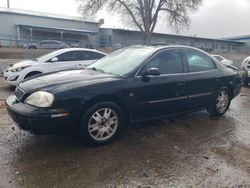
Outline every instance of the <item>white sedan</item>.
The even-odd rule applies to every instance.
[[[220,55],[215,54],[211,54],[211,55],[223,64],[225,65],[234,66],[234,62],[231,60],[229,60],[224,57]]]
[[[10,85],[15,86],[19,83],[25,79],[39,74],[57,71],[72,69],[80,69],[94,62],[99,59],[103,58],[106,54],[102,52],[95,50],[88,49],[82,48],[66,48],[68,49],[63,49],[55,51],[37,58],[30,60],[25,60],[17,63],[9,67],[3,72],[6,84]]]

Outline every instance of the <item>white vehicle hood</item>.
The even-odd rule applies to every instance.
[[[23,60],[25,61],[21,61],[12,65],[12,66],[9,67],[11,68],[16,68],[25,66],[29,66],[39,63],[37,61],[31,60]]]

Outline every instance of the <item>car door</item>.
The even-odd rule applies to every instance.
[[[50,47],[50,42],[48,41],[43,41],[39,43],[39,48],[44,49],[49,49]]]
[[[149,119],[154,117],[177,113],[182,111],[186,111],[187,95],[187,89],[185,83],[185,76],[183,76],[184,69],[183,64],[181,53],[178,49],[172,49],[170,50],[166,50],[159,52],[152,57],[142,68],[137,74],[135,78],[134,87],[134,99],[133,116],[139,119]],[[143,76],[143,72],[150,68],[158,68],[161,74],[158,76]]]
[[[207,106],[211,103],[213,99],[213,95],[221,84],[220,77],[220,73],[216,66],[216,65],[210,57],[204,53],[200,52],[196,50],[188,49],[183,49],[184,57],[185,57],[185,61],[189,71],[188,76],[186,77],[188,92],[188,98],[189,96],[188,105],[190,109],[190,110],[195,109],[202,108]]]
[[[54,41],[53,40],[49,41],[50,43],[50,44],[49,48],[52,49],[59,49],[60,44],[59,46],[60,43],[58,41]]]
[[[78,63],[81,62],[81,51],[70,51],[61,54],[55,57],[50,59],[49,62],[49,71],[57,71],[64,70],[77,69],[78,67]],[[57,58],[57,61],[51,61],[55,58]]]

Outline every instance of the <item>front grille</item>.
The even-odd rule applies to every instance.
[[[15,90],[15,94],[18,100],[21,100],[25,93],[18,85]]]

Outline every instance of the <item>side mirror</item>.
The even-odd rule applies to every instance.
[[[150,68],[144,72],[142,76],[147,76],[148,75],[155,76],[159,76],[160,74],[160,70],[157,68]]]
[[[58,58],[56,57],[53,58],[49,61],[54,62],[58,62]]]

